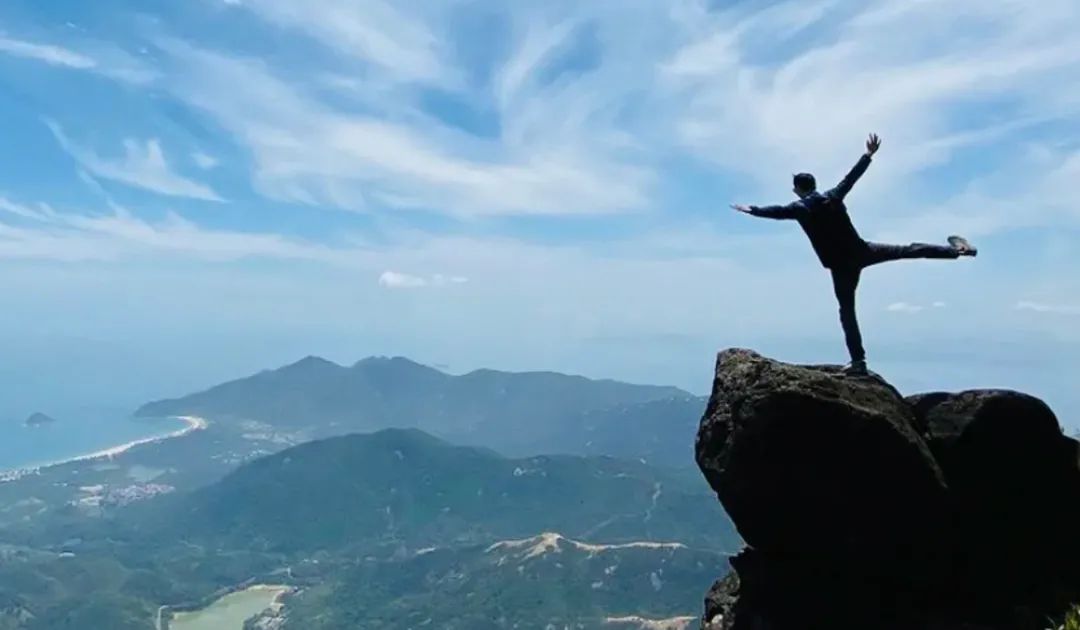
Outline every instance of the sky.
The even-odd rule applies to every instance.
[[[786,361],[842,363],[846,358],[829,278],[795,224],[737,215],[728,204],[788,202],[793,172],[811,171],[824,186],[839,180],[858,158],[870,131],[882,136],[883,146],[847,203],[864,238],[905,243],[963,234],[981,249],[977,259],[897,262],[865,272],[859,294],[860,317],[872,367],[908,392],[993,386],[1020,389],[1046,398],[1067,427],[1080,427],[1080,238],[1080,207],[1074,200],[1080,169],[1080,5],[1073,0],[1043,0],[1036,12],[1023,0],[729,0],[434,0],[423,2],[376,0],[96,0],[6,0],[0,7],[0,342],[0,417],[92,405],[124,406],[184,393],[314,354],[348,364],[368,355],[403,355],[456,373],[473,369],[552,370],[708,391],[716,350],[739,345]]]

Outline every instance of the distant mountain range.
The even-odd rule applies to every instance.
[[[130,450],[104,466],[78,463],[46,470],[2,487],[6,507],[0,514],[0,629],[52,630],[71,627],[131,630],[145,628],[164,604],[192,610],[205,606],[229,589],[249,583],[288,584],[300,590],[287,600],[284,617],[254,627],[306,630],[442,628],[683,628],[699,606],[703,585],[727,568],[726,555],[742,547],[740,537],[693,463],[694,436],[706,401],[676,388],[631,384],[544,372],[514,373],[480,370],[456,377],[402,358],[370,358],[347,368],[313,356],[279,369],[269,370],[178,399],[150,403],[137,410],[140,417],[202,416],[211,421],[207,429]],[[154,491],[154,498],[123,506],[86,507],[86,490]]]
[[[268,370],[181,398],[150,403],[137,410],[138,416],[201,415],[219,422],[257,421],[279,430],[300,433],[309,439],[395,427],[417,428],[457,443],[490,447],[510,456],[548,453],[603,454],[645,459],[651,463],[672,466],[692,466],[692,443],[706,400],[674,387],[639,385],[545,372],[509,373],[483,369],[457,377],[403,358],[368,358],[348,368],[314,356],[278,369]]]

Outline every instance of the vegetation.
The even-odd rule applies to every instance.
[[[705,484],[694,476],[607,457],[552,456],[510,459],[484,449],[454,446],[416,430],[388,430],[306,443],[248,463],[202,490],[175,493],[91,517],[63,507],[36,521],[31,529],[6,529],[0,535],[11,544],[0,549],[0,629],[51,630],[62,628],[147,628],[160,604],[200,607],[227,589],[246,583],[281,583],[303,587],[288,603],[287,627],[323,630],[358,627],[408,628],[430,618],[446,628],[542,627],[541,618],[562,627],[572,619],[599,628],[604,615],[672,616],[697,612],[701,588],[727,567],[723,551],[738,548],[740,541]],[[592,548],[565,541],[530,557],[534,543],[505,547],[491,546],[504,539],[528,539],[544,531],[556,531],[588,543],[619,543],[642,540],[681,541],[687,548],[638,547]]]
[[[402,546],[417,548],[450,543],[463,544],[530,536],[549,529],[587,540],[614,542],[637,539],[670,540],[734,551],[741,542],[705,483],[634,462],[605,458],[558,456],[509,459],[483,449],[454,446],[416,430],[394,430],[315,441],[246,464],[220,482],[193,493],[142,506],[109,525],[115,531],[156,531],[164,538],[179,537],[207,547],[241,548],[285,554],[333,551],[362,542],[365,547]]]
[[[702,585],[710,583],[726,564],[726,559],[716,552],[686,548],[658,549],[623,547],[586,547],[570,540],[549,536],[532,538],[504,545],[433,550],[402,560],[388,562],[366,561],[342,573],[322,587],[307,590],[290,599],[287,629],[338,630],[361,628],[396,630],[429,626],[448,629],[577,627],[602,628],[606,617],[634,614],[658,619],[695,614],[700,606]]]
[[[1061,625],[1056,630],[1080,630],[1080,604],[1071,610],[1066,616]]]

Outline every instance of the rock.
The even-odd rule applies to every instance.
[[[715,584],[706,597],[701,627],[706,630],[804,630],[810,628],[912,630],[1042,630],[1080,598],[1080,443],[1064,435],[1053,412],[1041,400],[1016,391],[994,390],[923,394],[905,399],[880,377],[847,377],[836,366],[796,366],[773,361],[746,350],[727,350],[718,356],[712,396],[700,425],[695,450],[698,465],[749,546],[731,559],[732,573]]]
[[[51,424],[56,422],[55,419],[41,412],[35,412],[28,417],[24,422],[25,426],[30,427],[41,426]]]
[[[739,574],[733,571],[723,578],[714,583],[705,598],[705,612],[702,619],[701,630],[729,630],[734,619],[734,611],[739,599]]]
[[[1041,400],[1019,392],[1003,390],[975,390],[953,394],[943,393],[925,394],[909,398],[930,447],[945,473],[954,515],[954,553],[972,579],[973,588],[984,595],[993,592],[1029,592],[1052,576],[1066,575],[1080,583],[1080,443],[1065,436],[1053,411]]]
[[[941,471],[914,426],[914,413],[897,391],[878,377],[844,377],[836,367],[807,367],[780,363],[746,350],[727,350],[718,356],[712,395],[700,425],[695,451],[698,464],[747,543],[761,552],[796,557],[799,561],[845,563],[873,572],[892,571],[897,563],[910,563],[913,554],[927,550],[933,533],[939,531],[944,513],[945,487]]]
[[[732,559],[733,571],[725,578],[715,583],[706,596],[702,630],[805,630],[821,628],[836,629],[914,630],[928,627],[919,616],[929,603],[916,592],[880,589],[876,583],[838,572],[828,565],[793,564],[748,548]]]

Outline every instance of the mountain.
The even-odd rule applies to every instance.
[[[567,422],[542,445],[536,445],[532,448],[542,451],[584,455],[603,455],[644,460],[648,464],[671,467],[682,467],[693,458],[694,438],[707,401],[704,397],[682,396],[632,404],[624,404],[596,410],[586,410]]]
[[[455,446],[415,429],[391,429],[312,441],[243,464],[218,481],[195,491],[177,491],[88,518],[58,521],[56,528],[35,522],[33,540],[0,547],[0,627],[46,630],[69,627],[143,629],[162,604],[179,611],[204,608],[230,589],[249,584],[287,584],[300,590],[286,601],[283,629],[386,628],[441,628],[566,628],[682,628],[699,603],[702,584],[724,570],[725,558],[742,543],[708,487],[698,475],[610,457],[548,456],[509,459],[484,448]],[[281,628],[282,619],[256,627]]]
[[[458,443],[490,447],[508,454],[519,455],[547,452],[602,453],[597,445],[610,443],[622,455],[641,458],[649,453],[626,446],[639,443],[658,453],[679,452],[679,466],[689,461],[683,452],[693,440],[693,432],[670,433],[656,421],[651,407],[635,410],[635,405],[666,404],[687,409],[677,424],[697,423],[704,401],[676,388],[639,385],[545,372],[509,373],[483,369],[456,377],[403,358],[367,358],[348,368],[313,356],[281,368],[266,371],[181,398],[147,403],[136,412],[140,416],[202,415],[219,422],[257,421],[278,430],[315,438],[394,427],[417,428]],[[678,435],[679,444],[663,443],[672,435]],[[643,417],[642,428],[626,423]],[[593,434],[582,427],[593,426]]]
[[[559,531],[583,540],[670,540],[734,550],[740,544],[721,508],[712,500],[708,487],[699,479],[633,462],[604,457],[546,456],[510,460],[484,448],[454,446],[415,429],[392,429],[309,442],[245,464],[214,485],[142,511],[159,527],[189,538],[212,539],[236,546],[285,553],[311,553],[355,545],[417,548],[435,545],[464,544],[534,535],[539,531]]]
[[[700,606],[699,587],[727,562],[724,554],[673,543],[588,544],[550,532],[527,538],[461,548],[424,549],[403,560],[361,562],[326,584],[306,590],[288,600],[284,630],[343,630],[357,628],[381,628],[389,630],[429,627],[452,630],[575,628],[645,628],[648,620],[670,620],[670,628],[686,628]]]

